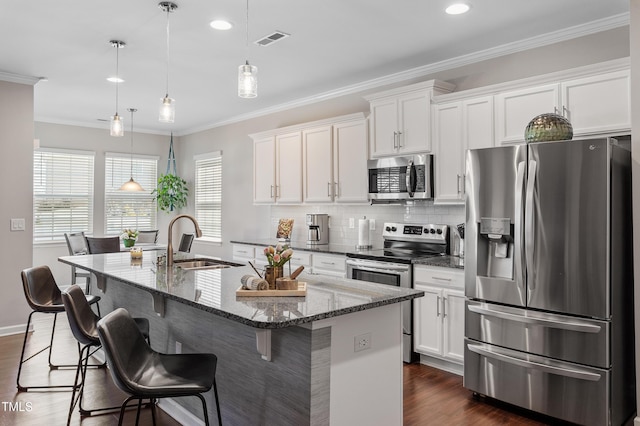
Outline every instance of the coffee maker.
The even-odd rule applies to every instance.
[[[328,220],[329,216],[326,214],[306,214],[306,223],[308,227],[308,232],[307,245],[324,245],[329,243],[328,239],[329,235],[328,228]]]

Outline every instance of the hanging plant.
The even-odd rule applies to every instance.
[[[187,182],[179,176],[172,174],[160,175],[157,187],[152,193],[156,195],[155,198],[157,200],[158,206],[161,210],[168,212],[184,207],[187,203],[188,191]]]
[[[188,191],[187,182],[177,175],[175,155],[173,148],[173,135],[171,132],[171,137],[166,174],[160,176],[156,189],[151,194],[155,194],[155,199],[159,208],[164,211],[169,212],[184,207],[187,203]]]

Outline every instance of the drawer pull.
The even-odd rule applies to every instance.
[[[452,280],[451,278],[447,278],[434,276],[431,278],[435,280],[451,282]]]

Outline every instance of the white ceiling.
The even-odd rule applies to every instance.
[[[166,90],[166,15],[155,0],[67,1],[36,0],[0,0],[0,72],[22,76],[47,77],[35,85],[35,119],[40,121],[108,128],[108,119],[115,111],[115,85],[106,81],[106,77],[115,75],[116,53],[109,40],[120,39],[128,45],[119,51],[120,75],[126,82],[120,84],[118,113],[125,119],[125,130],[130,127],[128,107],[136,107],[135,131],[185,134],[285,106],[299,99],[316,99],[365,87],[365,82],[409,70],[422,69],[431,64],[574,27],[591,30],[628,23],[629,0],[467,0],[472,9],[466,15],[448,16],[443,11],[454,0],[250,0],[249,50],[245,46],[246,1],[240,0],[174,0],[179,8],[170,15],[170,96],[176,99],[176,120],[174,124],[158,123],[158,103]],[[237,98],[237,69],[248,57],[250,63],[259,67],[259,96],[253,100]],[[266,48],[252,43],[276,30],[292,35]],[[208,27],[214,18],[226,18],[236,25],[229,31],[221,32]]]

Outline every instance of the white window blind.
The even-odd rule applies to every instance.
[[[221,234],[222,222],[221,218],[222,210],[222,156],[221,152],[216,152],[195,157],[195,216],[200,226],[204,238],[221,243],[222,236]]]
[[[124,229],[152,230],[157,228],[157,205],[152,194],[157,185],[157,157],[137,155],[133,155],[133,171],[131,171],[131,156],[124,154],[107,153],[105,163],[105,235],[120,235]],[[118,190],[122,184],[130,179],[132,174],[135,181],[141,185],[144,191],[138,192],[130,192]]]
[[[85,231],[92,234],[93,203],[94,153],[85,151],[53,150],[42,148],[34,151],[33,183],[34,203],[34,243],[52,241],[64,241],[64,233]]]

